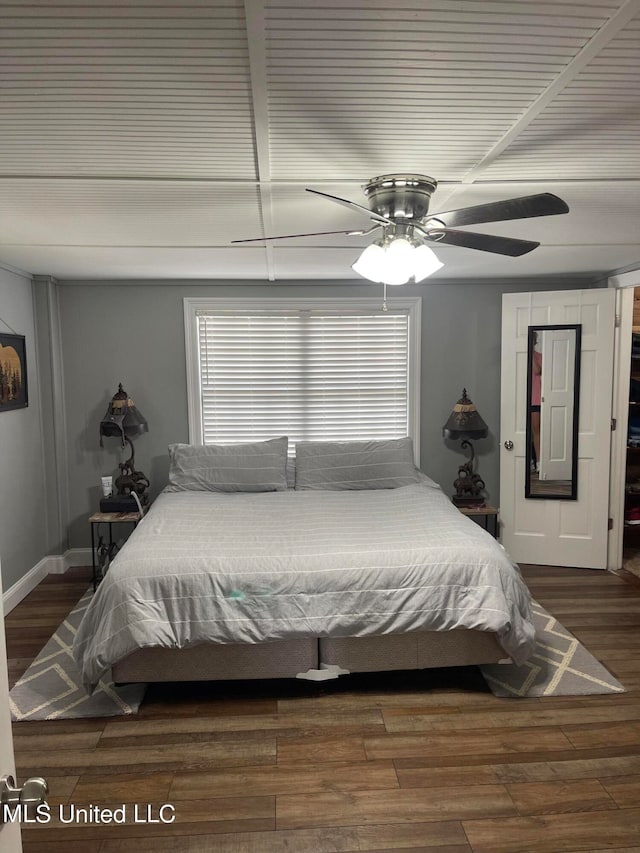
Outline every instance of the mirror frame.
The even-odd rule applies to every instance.
[[[578,456],[578,440],[580,380],[581,344],[581,334],[582,324],[552,324],[547,325],[528,325],[527,344],[527,376],[526,409],[525,479],[525,499],[540,500],[577,500]],[[570,494],[531,494],[531,472],[530,468],[532,439],[530,407],[532,384],[533,332],[555,331],[553,330],[574,330],[576,335],[575,346],[574,377],[573,419],[572,432],[572,465],[571,488]]]

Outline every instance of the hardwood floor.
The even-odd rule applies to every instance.
[[[535,598],[580,639],[627,687],[624,695],[511,700],[493,697],[475,668],[351,677],[319,685],[306,682],[258,682],[151,687],[137,717],[13,724],[18,778],[42,774],[49,780],[54,819],[50,824],[23,827],[24,853],[115,853],[180,850],[189,853],[378,853],[395,850],[417,853],[564,853],[571,851],[640,852],[640,581],[632,575],[526,566],[523,572]],[[50,576],[6,618],[10,679],[15,681],[88,586],[88,572],[76,570],[63,576]],[[131,819],[135,803],[144,819],[148,802],[155,820],[163,802],[175,806],[175,823],[60,824],[58,804],[82,807],[114,808],[126,804]]]

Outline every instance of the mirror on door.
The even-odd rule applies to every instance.
[[[562,325],[528,326],[528,352],[527,411],[525,473],[525,498],[577,500],[578,422],[581,339],[581,324]]]

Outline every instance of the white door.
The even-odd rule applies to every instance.
[[[0,574],[0,616],[2,623],[0,634],[0,776],[11,775],[15,778],[15,773],[9,700],[6,645],[4,627],[4,619],[2,607],[2,583]],[[0,823],[0,853],[21,853],[22,848],[19,823]]]
[[[605,289],[584,290],[509,294],[503,295],[501,414],[501,472],[500,479],[502,535],[503,544],[514,560],[521,563],[606,569],[608,528],[608,493],[610,458],[614,331],[615,327],[615,292]],[[529,326],[570,325],[580,323],[582,335],[580,360],[577,500],[525,499],[526,424],[527,414],[527,350]]]
[[[563,481],[571,480],[572,471],[575,359],[576,337],[574,330],[547,330],[541,333],[542,343],[542,363],[545,367],[541,375],[540,455],[539,472],[539,480],[550,480]]]

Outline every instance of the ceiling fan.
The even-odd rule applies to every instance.
[[[427,245],[439,243],[464,247],[514,257],[524,255],[539,246],[538,242],[458,230],[459,226],[569,213],[568,205],[554,194],[544,193],[473,206],[429,215],[429,204],[438,182],[429,176],[413,174],[389,174],[373,178],[363,188],[369,208],[352,201],[311,189],[307,191],[365,215],[373,222],[368,229],[318,232],[236,240],[231,243],[246,243],[325,235],[365,235],[380,229],[382,233],[362,254],[352,266],[356,272],[373,281],[388,284],[401,284],[421,281],[443,265]]]

